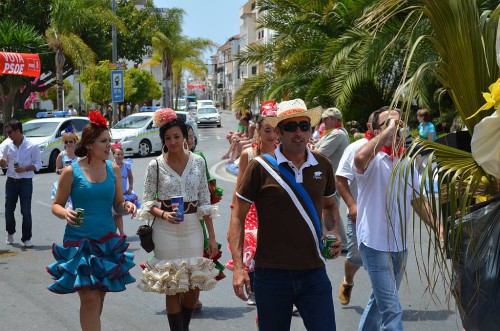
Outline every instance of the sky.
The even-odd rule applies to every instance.
[[[247,2],[244,0],[154,0],[155,6],[159,8],[170,8],[174,7],[184,9],[186,13],[184,17],[183,30],[183,34],[191,38],[200,37],[207,38],[219,45],[223,45],[231,36],[239,34],[240,14],[240,8]],[[216,50],[214,49],[210,54],[215,54]]]

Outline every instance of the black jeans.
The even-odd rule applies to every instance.
[[[10,234],[14,234],[16,231],[16,223],[14,213],[18,199],[20,200],[21,212],[23,217],[21,242],[22,241],[30,240],[32,236],[32,225],[31,206],[33,187],[32,179],[19,179],[7,178],[5,192],[5,209],[6,231]]]

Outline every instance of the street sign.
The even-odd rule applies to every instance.
[[[113,70],[125,70],[126,68],[126,63],[108,63],[108,69]]]
[[[112,102],[123,102],[124,100],[123,71],[121,70],[112,70],[111,73],[111,90]]]

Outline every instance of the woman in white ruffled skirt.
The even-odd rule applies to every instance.
[[[203,158],[189,152],[186,145],[187,128],[184,122],[178,119],[174,111],[170,109],[160,109],[155,112],[154,121],[155,126],[160,127],[160,136],[164,146],[164,153],[149,163],[146,172],[143,204],[139,212],[139,218],[143,220],[155,220],[153,226],[154,255],[145,263],[139,288],[144,291],[162,293],[166,294],[166,309],[171,330],[188,330],[194,307],[198,300],[199,292],[209,290],[215,287],[219,272],[211,260],[203,257],[204,245],[204,238],[199,219],[203,216],[209,236],[209,249],[212,259],[218,252],[212,220],[218,215],[216,206],[210,204],[210,199]],[[184,203],[184,216],[182,221],[172,207],[171,197],[182,196]]]

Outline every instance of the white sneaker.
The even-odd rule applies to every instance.
[[[293,304],[292,315],[298,315],[299,313],[298,308],[294,305]]]
[[[24,247],[29,248],[33,247],[33,245],[30,240],[27,240],[23,241],[23,243]]]
[[[256,305],[255,296],[253,293],[249,293],[248,296],[247,305]]]
[[[8,234],[7,232],[6,240],[6,244],[11,245],[12,245],[14,241],[14,237],[13,234]]]

